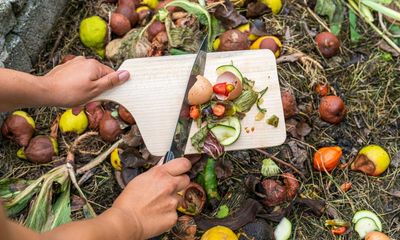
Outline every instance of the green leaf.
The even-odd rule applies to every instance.
[[[24,179],[9,178],[5,178],[1,180],[0,181],[0,198],[4,201],[11,198],[15,197],[17,195],[27,187],[31,181],[23,180]]]
[[[53,184],[57,182],[63,188],[69,178],[68,172],[66,167],[63,165],[56,168],[44,175],[44,181],[42,187],[31,208],[26,219],[25,226],[35,231],[40,232],[44,229],[44,226],[48,220],[49,215],[51,210],[51,204],[53,196]]]
[[[44,178],[40,176],[40,178],[31,183],[31,184],[18,194],[14,197],[5,201],[4,206],[5,209],[9,217],[10,216],[14,216],[21,212],[22,210],[26,208],[28,204],[31,200],[34,195],[38,193],[42,184]]]
[[[66,181],[64,185],[65,189],[63,189],[61,193],[52,207],[51,211],[47,219],[47,221],[43,228],[42,228],[41,232],[49,231],[61,225],[72,221],[71,217],[70,196],[70,181]]]
[[[212,48],[212,44],[211,37],[213,34],[213,27],[211,22],[211,18],[206,8],[205,8],[199,4],[191,2],[187,0],[175,0],[165,5],[165,9],[170,6],[174,6],[179,7],[183,9],[187,12],[192,14],[195,15],[200,23],[207,26],[208,30],[208,49],[211,50]]]
[[[340,33],[342,22],[343,24],[344,16],[344,7],[341,1],[342,0],[317,0],[317,3],[314,10],[318,14],[323,16],[327,16],[329,20],[331,32],[336,35]]]
[[[212,28],[211,43],[213,43],[218,36],[224,32],[225,32],[225,30],[221,23],[218,19],[213,16],[211,16],[211,24]]]
[[[216,216],[216,218],[220,219],[225,218],[228,216],[230,211],[229,212],[229,207],[225,204],[223,205],[221,205],[218,210]]]
[[[361,39],[361,35],[358,33],[357,28],[357,16],[352,9],[349,9],[349,15],[350,33],[350,37],[352,42],[357,42]]]

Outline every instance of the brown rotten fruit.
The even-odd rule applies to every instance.
[[[91,102],[87,104],[86,105],[85,107],[90,129],[98,129],[99,125],[100,122],[103,116],[104,112],[103,107],[102,109],[101,103],[96,101],[97,102]]]
[[[182,240],[194,240],[197,229],[197,226],[193,218],[189,216],[185,215],[183,215],[178,218],[177,222],[173,228],[171,230],[172,233],[177,239]]]
[[[1,128],[1,132],[3,136],[16,142],[21,146],[27,146],[29,142],[32,137],[35,130],[35,123],[33,119],[26,112],[20,111],[16,111],[9,115],[6,119],[3,124]]]
[[[178,193],[179,197],[179,201],[178,203],[177,210],[185,214],[190,215],[198,215],[202,210],[204,206],[206,199],[206,194],[203,188],[199,184],[192,182],[191,182],[184,190]]]
[[[135,124],[135,120],[131,114],[125,107],[121,106],[118,107],[118,112],[119,116],[121,119],[121,120],[130,125],[131,125]]]
[[[340,97],[336,96],[326,96],[322,98],[321,99],[321,100],[319,108],[319,114],[322,120],[332,124],[337,124],[341,122],[344,118],[346,114],[347,110],[343,101]]]
[[[52,138],[53,137],[43,135],[39,135],[31,139],[28,146],[24,151],[24,152],[26,159],[34,163],[41,164],[50,162],[52,159],[52,157],[58,154],[58,145],[56,139]]]
[[[339,51],[340,46],[340,42],[338,38],[333,34],[329,32],[322,32],[317,35],[315,39],[316,42],[319,50],[324,57],[329,58],[335,56]]]
[[[123,15],[115,12],[111,14],[110,26],[112,31],[112,32],[119,36],[122,36],[126,34],[131,28],[131,24],[128,18]]]
[[[299,189],[299,185],[298,181],[293,174],[289,173],[282,174],[284,186],[278,180],[267,179],[262,182],[262,184],[265,194],[265,198],[262,200],[265,205],[270,207],[279,205],[286,201],[291,201],[296,195]]]
[[[242,50],[246,50],[250,48],[250,42],[248,39],[248,34],[235,29],[231,30],[229,30],[223,33],[220,37],[220,42],[218,47],[218,51],[229,51]]]
[[[284,114],[285,119],[286,118],[289,118],[294,116],[298,114],[299,110],[298,109],[296,100],[294,94],[289,90],[285,90],[281,91],[281,96]]]
[[[130,7],[126,5],[119,5],[115,11],[115,13],[117,13],[121,14],[127,18],[130,21],[131,27],[135,26],[139,19],[138,13],[136,12],[134,7]]]
[[[122,130],[118,121],[112,117],[111,112],[107,110],[106,110],[99,124],[99,133],[101,137],[104,141],[110,142],[114,142],[119,136],[122,132]]]
[[[156,20],[148,27],[147,32],[148,36],[148,40],[151,42],[156,35],[161,32],[165,32],[166,31],[166,27],[165,27],[164,23],[160,22],[161,21]]]

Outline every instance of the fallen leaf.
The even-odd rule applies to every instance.
[[[400,151],[396,153],[392,158],[390,164],[391,166],[396,168],[400,167]]]
[[[215,10],[214,15],[222,24],[226,29],[233,29],[239,26],[247,23],[248,21],[245,17],[237,12],[230,0],[225,0],[224,4],[220,4]]]

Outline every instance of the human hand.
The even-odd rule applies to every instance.
[[[148,171],[136,177],[129,183],[121,194],[116,200],[112,208],[117,209],[129,216],[130,219],[137,222],[141,225],[142,231],[141,239],[146,239],[160,234],[171,228],[176,222],[178,217],[176,210],[178,202],[178,197],[177,193],[185,188],[189,184],[190,180],[185,173],[191,169],[191,162],[185,158],[180,158],[171,161],[163,165],[154,167]]]
[[[127,81],[130,77],[128,71],[118,71],[116,72],[108,66],[102,64],[94,59],[86,59],[81,56],[79,56],[63,64],[57,66],[47,74],[42,77],[49,91],[49,105],[67,107],[77,106],[90,100],[106,90],[110,89]]]

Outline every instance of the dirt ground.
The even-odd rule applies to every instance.
[[[278,71],[281,88],[291,89],[295,94],[301,113],[292,119],[286,120],[288,135],[286,142],[281,146],[263,150],[292,165],[304,174],[304,179],[297,175],[301,181],[300,191],[302,196],[325,201],[331,210],[344,220],[350,221],[355,211],[362,209],[368,209],[378,214],[383,221],[383,230],[394,239],[400,239],[400,58],[388,59],[386,54],[377,47],[380,38],[360,22],[363,38],[358,44],[351,43],[348,36],[348,22],[344,23],[340,37],[342,44],[341,52],[338,56],[328,60],[321,57],[316,50],[312,35],[325,29],[300,2],[295,0],[288,0],[282,14],[275,16],[267,15],[264,19],[270,32],[281,37],[284,48],[283,55],[300,51],[310,57],[311,61],[284,63],[278,64]],[[106,17],[109,9],[106,5],[100,5],[95,1],[72,0],[50,38],[47,47],[43,51],[33,73],[42,75],[58,64],[62,55],[71,54],[93,56],[80,42],[78,32],[80,19],[96,14]],[[312,167],[312,155],[321,146],[338,145],[343,148],[342,164],[353,160],[359,149],[368,144],[379,144],[388,151],[392,159],[389,169],[380,177],[370,177],[347,169],[337,169],[328,175],[314,171]],[[98,214],[109,207],[120,191],[111,166],[108,162],[96,168],[93,176],[81,187]],[[299,208],[294,208],[289,217],[295,225],[292,239],[359,239],[354,231],[342,237],[332,235],[324,225],[326,214],[319,218]],[[319,99],[313,91],[312,87],[315,82],[328,82],[337,94],[345,101],[348,111],[346,119],[338,125],[330,125],[320,120],[318,113]],[[36,166],[15,157],[18,146],[3,139],[0,143],[0,177],[15,177],[33,179],[50,169],[52,165]],[[222,183],[238,187],[243,186],[244,178],[250,173],[259,174],[261,161],[266,156],[255,150],[226,153],[225,157],[233,161],[235,169],[232,177]],[[49,133],[49,128],[56,115],[63,109],[51,108],[28,109],[37,122],[39,133]],[[77,157],[78,165],[93,159],[97,151],[108,145],[93,137],[90,149],[84,149],[93,154],[82,154]],[[73,136],[59,137],[60,150],[59,161],[66,157],[66,150],[73,140]],[[341,193],[338,188],[343,182],[351,182],[354,186],[346,193]],[[77,211],[73,214],[75,219],[83,218],[82,211]],[[115,68],[111,62],[103,62]],[[280,166],[285,170],[291,170],[284,166]]]

